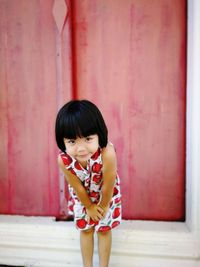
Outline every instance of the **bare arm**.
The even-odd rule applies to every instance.
[[[109,207],[109,204],[113,195],[114,186],[117,173],[117,165],[116,154],[114,148],[111,144],[108,144],[106,148],[104,149],[102,154],[103,160],[103,171],[102,169],[103,175],[102,195],[102,196],[101,200],[99,204],[106,212]]]
[[[86,190],[82,184],[82,183],[78,177],[70,172],[70,171],[66,169],[64,164],[60,156],[58,158],[58,164],[60,168],[63,172],[67,181],[74,190],[78,198],[83,205],[86,209],[89,216],[90,217],[95,221],[97,221],[102,218],[102,215],[101,215],[103,212],[102,208],[92,203],[91,199],[90,199]]]

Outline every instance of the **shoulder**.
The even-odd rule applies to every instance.
[[[105,175],[103,176],[107,177],[110,177],[110,175],[114,177],[116,176],[117,168],[117,163],[116,154],[114,146],[110,143],[108,143],[106,147],[103,149],[102,150],[102,161],[103,165],[102,170]]]
[[[60,153],[57,158],[58,163],[59,167],[65,166],[64,165],[64,161],[63,163],[62,155]]]
[[[73,160],[68,154],[61,152],[58,156],[58,161],[59,163],[63,163],[65,166],[69,166],[73,161]]]
[[[73,160],[72,159],[69,155],[64,153],[60,153],[58,156],[58,163],[59,167],[63,169],[64,168],[66,168],[70,166]]]
[[[65,165],[63,161],[62,155],[60,154],[59,154],[57,159],[58,163],[58,165],[60,168],[60,169],[64,170],[65,169]]]
[[[114,160],[115,162],[116,158],[116,152],[114,146],[113,147],[112,143],[108,142],[107,146],[106,147],[102,149],[102,157],[103,161],[110,161]]]
[[[76,174],[71,167],[71,163],[70,165],[67,157],[69,155],[62,153],[64,154],[60,153],[62,154],[59,154],[57,159],[59,168],[61,169],[67,179],[67,181],[71,181],[69,180],[73,178],[77,175]]]

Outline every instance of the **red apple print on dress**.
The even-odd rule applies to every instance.
[[[97,192],[93,191],[89,193],[90,197],[94,197],[94,198],[98,197],[99,193]]]
[[[100,182],[102,177],[99,175],[94,175],[93,177],[93,181],[97,184]]]
[[[85,180],[86,184],[89,184],[90,182],[90,178],[88,178]]]
[[[105,232],[111,229],[111,227],[109,226],[102,226],[97,230],[100,232]]]
[[[68,202],[68,210],[72,212],[74,211],[73,208],[74,210],[74,206],[75,202],[74,199],[70,196]]]
[[[115,201],[116,204],[121,202],[121,198],[119,197],[120,198],[116,198]]]
[[[119,221],[115,221],[113,222],[111,227],[114,228],[120,224],[120,222]]]
[[[118,194],[118,190],[115,186],[113,192],[113,196],[117,195]]]
[[[75,175],[76,175],[76,173],[71,167],[70,169],[71,173]]]
[[[97,159],[99,155],[99,150],[98,150],[92,155],[91,159],[93,160],[97,160]]]
[[[119,217],[120,215],[120,208],[115,208],[114,212],[113,210],[112,218],[115,219]]]
[[[74,206],[71,202],[68,206],[69,211],[73,212],[73,208]]]
[[[78,161],[76,161],[75,164],[75,168],[78,170],[82,170],[82,168]]]
[[[83,229],[85,228],[87,224],[86,220],[82,219],[80,219],[76,221],[76,226],[77,224],[78,228]]]
[[[66,154],[61,154],[61,157],[63,161],[64,165],[69,166],[72,162],[72,160],[70,156]]]
[[[95,173],[99,173],[101,171],[102,165],[98,163],[95,162],[92,167],[92,171]]]
[[[97,225],[98,224],[98,220],[97,222],[93,221],[90,217],[89,225]]]

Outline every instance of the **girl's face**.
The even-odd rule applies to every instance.
[[[91,157],[97,150],[99,146],[99,139],[97,134],[93,134],[95,135],[90,135],[86,137],[78,137],[75,139],[70,139],[64,138],[64,142],[66,150],[67,153],[74,158],[80,163],[84,166]]]

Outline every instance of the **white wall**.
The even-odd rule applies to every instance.
[[[187,176],[186,185],[186,223],[193,233],[194,232],[200,233],[200,166],[200,0],[188,0],[188,31],[187,62],[188,60],[187,67],[187,154],[186,152],[187,166],[186,164],[187,171],[186,178]]]

